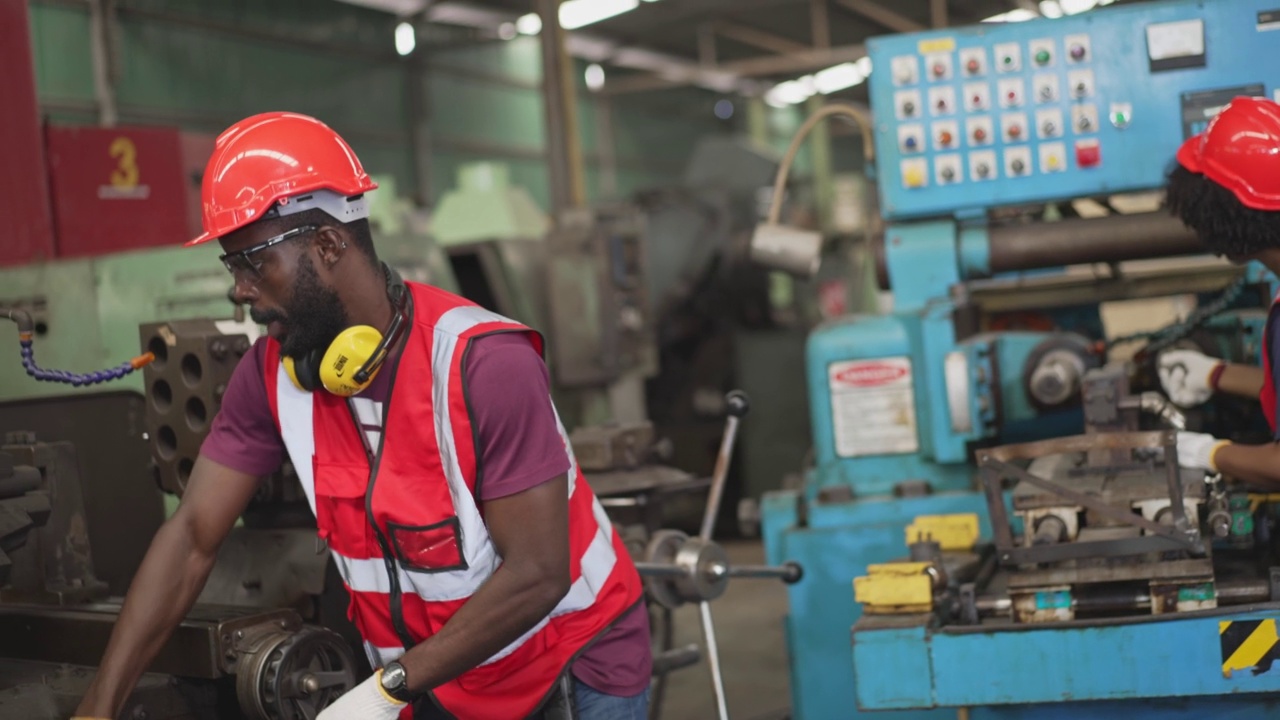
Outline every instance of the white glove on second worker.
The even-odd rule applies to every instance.
[[[388,695],[381,685],[381,672],[380,670],[339,698],[336,702],[326,708],[317,716],[317,720],[397,720],[406,704],[398,701]]]
[[[1215,392],[1212,381],[1213,372],[1224,362],[1192,350],[1172,350],[1161,354],[1158,359],[1158,373],[1161,384],[1165,392],[1174,403],[1183,407],[1192,407],[1206,402]]]
[[[1187,432],[1178,432],[1176,440],[1177,444],[1177,453],[1179,465],[1185,469],[1198,469],[1215,473],[1219,471],[1214,461],[1214,455],[1219,448],[1232,443],[1207,434]]]

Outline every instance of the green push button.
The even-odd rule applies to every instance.
[[[1035,54],[1035,61],[1040,65],[1045,65],[1049,63],[1051,56],[1047,50],[1042,49]]]

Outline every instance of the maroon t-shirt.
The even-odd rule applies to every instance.
[[[497,334],[473,340],[463,367],[478,445],[477,455],[484,472],[479,501],[516,494],[564,474],[570,469],[550,398],[548,373],[545,363],[524,334]],[[285,456],[285,447],[269,407],[264,381],[265,341],[259,340],[237,365],[200,453],[221,464],[251,475],[265,475],[277,470]],[[581,654],[572,667],[576,678],[600,692],[627,697],[641,693],[650,683],[651,657],[648,615],[642,604],[626,612],[607,633]],[[398,361],[398,352],[359,396],[381,404],[388,396],[392,365]],[[397,382],[412,381],[403,367],[398,373]],[[381,427],[365,426],[366,432],[380,433]]]

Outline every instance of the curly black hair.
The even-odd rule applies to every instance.
[[[1235,258],[1250,257],[1264,250],[1280,247],[1280,212],[1256,210],[1243,205],[1231,191],[1201,174],[1190,171],[1176,163],[1168,177],[1166,200],[1171,214],[1197,233],[1200,240],[1215,254]]]

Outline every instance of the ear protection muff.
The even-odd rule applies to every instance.
[[[359,393],[371,383],[384,363],[391,349],[405,331],[407,323],[407,290],[398,274],[384,263],[383,267],[387,278],[388,296],[392,303],[393,317],[384,333],[368,325],[353,326],[342,331],[326,349],[312,351],[299,358],[284,356],[281,363],[296,387],[309,393],[322,388],[335,395],[346,397]]]

